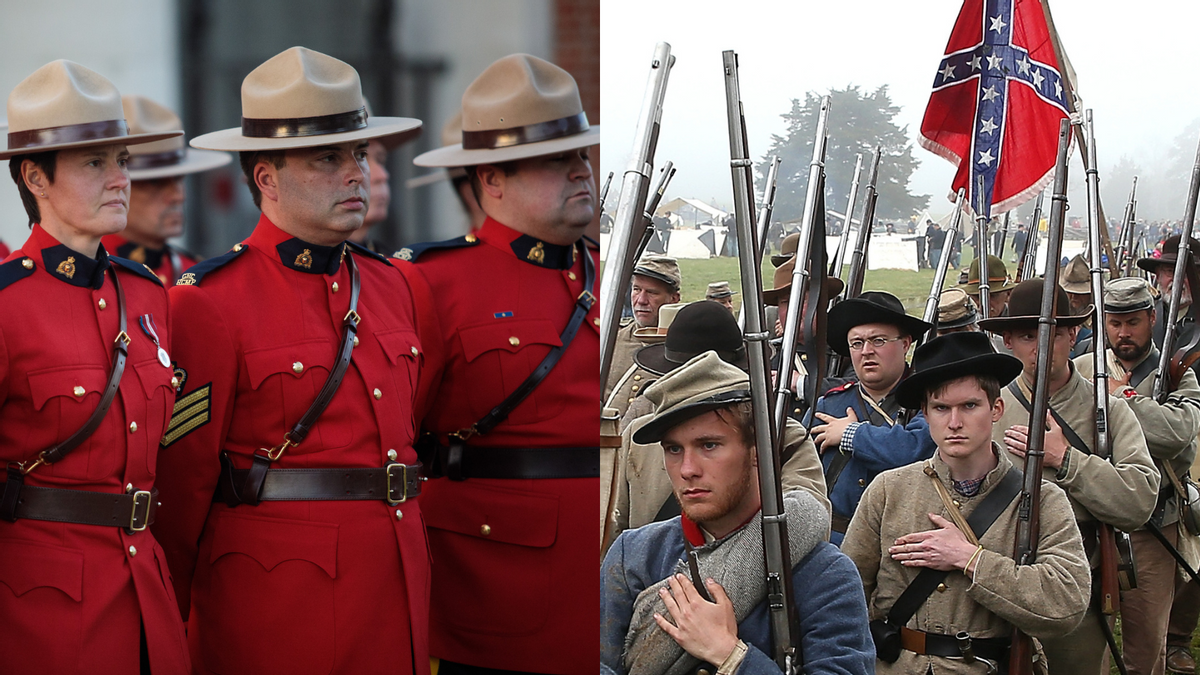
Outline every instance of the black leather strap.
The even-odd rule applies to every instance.
[[[979,504],[967,519],[968,524],[978,539],[982,537],[999,516],[1021,491],[1023,479],[1022,471],[1011,466],[999,483]],[[950,572],[923,568],[896,601],[887,614],[887,623],[899,628],[905,626],[911,617]]]
[[[1090,448],[1068,424],[1061,417],[1054,409],[1047,406],[1048,411],[1057,424],[1061,427],[1064,435],[1070,445],[1075,448],[1086,454],[1093,454]],[[1032,405],[1024,395],[1015,380],[1006,387],[1028,412],[1032,413]]]
[[[909,648],[910,640],[904,640],[905,648],[919,654],[948,657],[963,657],[962,649],[956,637],[951,635],[919,631],[903,628],[903,632],[919,636],[923,644],[923,651],[917,651]],[[972,652],[976,657],[1001,662],[1007,659],[1011,644],[1011,638],[983,638],[969,637]]]
[[[264,478],[261,492],[258,497],[260,501],[337,501],[382,500],[392,504],[398,504],[419,495],[421,490],[420,464],[410,465],[390,463],[380,468],[273,469],[267,472]],[[229,480],[221,480],[212,501],[229,503],[229,488],[234,485],[243,484],[251,470],[226,468],[223,463],[223,472],[228,471]]]
[[[455,481],[468,478],[533,479],[589,478],[600,477],[599,447],[553,448],[517,448],[469,446],[454,442],[449,446],[434,446],[430,461],[430,477],[448,477]]]
[[[574,311],[566,327],[560,335],[561,345],[552,348],[535,370],[505,399],[471,427],[458,433],[464,439],[476,434],[486,434],[506,419],[511,412],[539,385],[555,366],[574,338],[580,326],[596,300],[594,295],[595,267],[590,254],[584,242],[580,240],[577,245],[584,262],[584,290],[576,299]]]
[[[837,453],[831,461],[829,466],[824,475],[827,488],[827,496],[832,495],[834,488],[852,456],[852,452],[844,450],[839,447],[832,451]]]
[[[30,486],[24,486],[20,493],[16,509],[17,518],[92,525],[121,527],[129,531],[141,531],[154,522],[158,503],[158,490],[138,491],[127,494],[120,494]]]

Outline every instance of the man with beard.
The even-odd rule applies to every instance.
[[[1098,565],[1096,549],[1100,521],[1123,531],[1133,531],[1143,526],[1153,512],[1160,483],[1137,419],[1124,399],[1109,397],[1110,458],[1091,454],[1095,413],[1093,384],[1081,376],[1069,357],[1079,326],[1091,315],[1090,306],[1077,314],[1069,314],[1069,301],[1064,290],[1057,288],[1056,311],[1048,373],[1037,373],[1038,338],[1043,278],[1025,280],[1014,289],[1010,302],[1010,316],[980,321],[981,328],[1003,334],[1004,344],[1023,365],[1023,374],[1002,390],[1005,409],[992,437],[1015,455],[1024,458],[1028,436],[1034,384],[1037,377],[1048,377],[1049,400],[1044,447],[1044,479],[1063,488],[1069,497],[1090,558]],[[1096,675],[1107,647],[1100,623],[1104,618],[1092,607],[1080,626],[1064,637],[1042,640],[1051,672]]]
[[[636,672],[651,675],[704,669],[711,673],[780,673],[770,656],[770,645],[755,434],[747,374],[708,351],[657,381],[645,394],[656,404],[655,416],[634,435],[636,443],[660,443],[673,492],[682,507],[682,516],[621,533],[607,554],[601,569],[600,666],[616,673]],[[828,527],[827,513],[810,494],[792,491],[784,497],[792,565],[793,590],[800,637],[798,646],[807,673],[863,674],[873,672],[874,654],[866,627],[866,610],[859,577],[849,559],[823,540]],[[688,561],[693,550],[695,565],[690,574]]]
[[[1167,308],[1170,301],[1181,235],[1173,235],[1162,242],[1162,255],[1158,258],[1142,258],[1137,261],[1137,266],[1153,275],[1160,294],[1155,306],[1156,321],[1153,330],[1153,339],[1156,346],[1161,348],[1169,312]],[[1189,312],[1192,302],[1192,288],[1185,277],[1180,302],[1177,319],[1176,347],[1189,343],[1196,329],[1196,322]],[[1188,248],[1192,258],[1186,265],[1195,266],[1200,255],[1200,241],[1192,237]],[[1200,374],[1200,360],[1192,365],[1192,369]]]
[[[1158,505],[1151,519],[1173,545],[1178,543],[1180,522],[1178,498],[1169,471],[1180,477],[1188,471],[1195,457],[1197,435],[1200,431],[1200,386],[1192,369],[1185,369],[1178,386],[1161,405],[1152,396],[1160,355],[1150,336],[1155,320],[1154,299],[1147,281],[1139,278],[1120,278],[1106,285],[1104,297],[1110,365],[1114,356],[1120,368],[1112,367],[1108,380],[1109,393],[1127,402],[1139,421],[1150,453],[1162,477]],[[1165,667],[1165,642],[1175,585],[1176,561],[1147,529],[1137,529],[1131,536],[1137,567],[1137,587],[1121,594],[1121,610],[1125,663],[1131,675],[1162,675]],[[1093,358],[1091,354],[1077,357],[1074,362],[1081,376],[1089,379],[1093,373]]]
[[[167,285],[173,285],[186,270],[198,262],[196,256],[169,244],[168,240],[182,236],[184,228],[185,176],[211,170],[227,165],[233,159],[226,153],[187,148],[182,136],[143,145],[131,146],[128,168],[132,183],[130,197],[127,226],[122,232],[106,236],[101,240],[106,248],[118,255],[146,265]],[[173,131],[182,129],[181,120],[173,111],[147,98],[129,95],[121,97],[124,114],[131,133]]]

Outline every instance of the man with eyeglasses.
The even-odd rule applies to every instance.
[[[930,324],[906,314],[899,299],[887,292],[870,291],[840,303],[828,313],[828,345],[838,353],[850,357],[856,378],[831,390],[819,399],[807,424],[822,456],[826,484],[833,510],[831,541],[838,546],[867,485],[881,472],[931,457],[936,447],[931,437],[924,417],[919,411],[902,409],[893,392],[908,372],[906,356],[914,338],[930,330]]]

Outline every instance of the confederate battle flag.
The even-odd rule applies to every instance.
[[[933,84],[933,89],[921,126],[920,145],[958,166],[950,196],[966,187],[973,210],[981,203],[977,188],[980,175],[984,184],[982,204],[985,216],[1011,210],[1036,195],[1052,180],[1056,157],[1059,121],[1069,115],[1072,86],[1064,77],[1041,0],[964,0]]]

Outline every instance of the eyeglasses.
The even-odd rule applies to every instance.
[[[903,336],[894,337],[890,338],[881,336],[877,336],[869,339],[857,339],[853,340],[848,343],[849,349],[856,352],[862,350],[868,342],[876,349],[882,349],[886,344],[897,341],[902,340]]]

